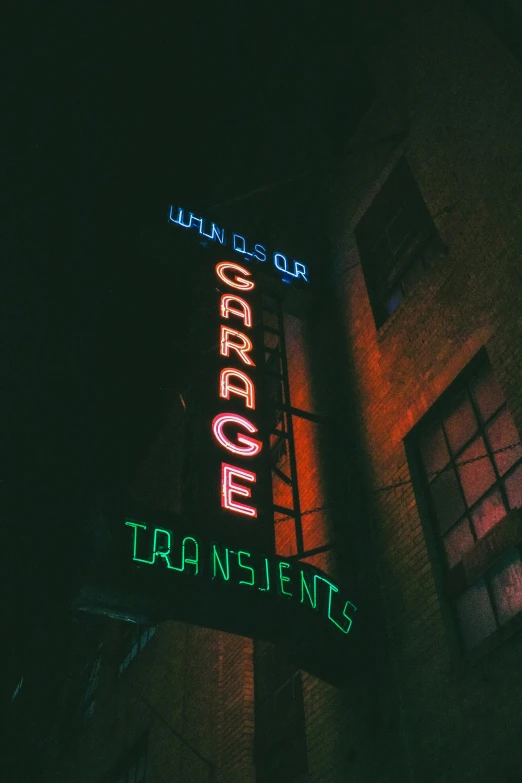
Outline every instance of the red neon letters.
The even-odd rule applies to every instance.
[[[223,294],[221,298],[220,310],[222,318],[229,318],[229,315],[234,315],[242,318],[245,326],[248,327],[252,327],[252,312],[249,304],[243,299],[237,296],[227,294]],[[233,304],[239,305],[239,309],[230,305]]]
[[[243,458],[255,457],[262,450],[262,442],[249,436],[258,432],[257,427],[246,418],[236,413],[226,412],[217,414],[212,423],[212,432],[218,444],[229,452]],[[222,462],[221,471],[221,507],[227,511],[255,518],[257,514],[257,507],[241,502],[236,498],[252,498],[251,487],[238,482],[256,483],[257,477],[254,472]],[[228,366],[220,369],[219,384],[219,398],[230,401],[231,395],[243,398],[247,409],[255,410],[255,387],[250,377],[243,370]],[[243,365],[256,366],[250,354],[253,350],[253,343],[248,335],[231,327],[220,324],[220,355],[232,359],[240,360]],[[216,265],[216,273],[221,282],[227,286],[244,292],[252,290],[255,286],[249,270],[233,262],[221,262]],[[220,315],[223,319],[240,318],[244,328],[251,329],[253,325],[252,309],[249,303],[239,295],[223,293],[220,300]]]
[[[232,481],[233,477],[237,477],[249,482],[256,483],[256,475],[252,472],[232,466],[222,462],[222,479],[221,483],[222,489],[222,507],[229,510],[249,516],[257,517],[257,509],[253,507],[236,501],[233,497],[235,495],[246,497],[251,497],[251,492],[249,488]]]
[[[246,401],[246,407],[250,409],[255,409],[255,392],[252,380],[243,371],[232,368],[223,368],[220,373],[220,398],[229,400],[231,394],[244,397]],[[231,378],[243,384],[242,386],[233,385],[230,381]]]
[[[212,425],[213,433],[220,444],[229,451],[244,456],[256,456],[261,450],[262,444],[257,440],[239,433],[236,438],[237,444],[233,443],[224,433],[223,429],[226,424],[233,423],[243,427],[252,434],[258,431],[256,427],[245,418],[236,414],[224,413],[216,416],[213,421]]]
[[[248,336],[234,329],[221,325],[220,332],[220,352],[222,356],[230,357],[230,350],[234,350],[244,363],[250,366],[255,366],[253,361],[248,354],[253,348],[253,344]],[[236,338],[238,342],[233,342],[230,338]]]
[[[251,273],[243,267],[233,262],[222,262],[216,265],[216,273],[221,280],[230,287],[245,291],[253,290],[255,282],[247,280],[242,277],[237,276],[231,279],[225,274],[226,270],[233,270],[239,272],[247,277],[251,277]]]

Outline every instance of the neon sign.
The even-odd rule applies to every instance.
[[[216,442],[227,451],[237,456],[252,458],[262,451],[262,442],[249,436],[258,433],[257,427],[247,418],[237,413],[219,413],[214,417],[211,427]],[[239,480],[252,484],[256,483],[258,477],[252,471],[223,462],[221,466],[221,506],[224,511],[251,517],[257,517],[257,510],[255,506],[238,501],[236,497],[251,498],[251,489]],[[219,382],[219,398],[229,400],[233,396],[237,396],[249,410],[255,410],[255,387],[253,381],[245,372],[234,367],[224,367],[220,369]],[[255,363],[250,355],[254,347],[250,337],[241,331],[220,323],[220,357],[239,359],[247,367],[255,367]],[[244,329],[253,329],[252,309],[248,301],[234,294],[223,293],[220,298],[219,313],[223,320],[240,319]],[[255,283],[247,278],[251,277],[249,270],[233,262],[219,262],[215,269],[217,277],[225,286],[251,292],[255,287]],[[234,424],[239,429],[233,442],[225,430],[229,432]],[[240,386],[230,383],[230,378],[240,382]],[[229,276],[228,272],[235,273],[233,277]],[[242,429],[250,434],[242,434]],[[232,308],[232,304],[240,306]]]
[[[186,229],[195,229],[200,236],[224,246],[227,244],[225,230],[220,228],[213,222],[209,224],[202,218],[195,217],[192,212],[187,212],[182,208],[176,208],[170,205],[169,216],[169,221]],[[308,282],[308,270],[306,265],[294,260],[290,262],[285,255],[279,252],[274,252],[271,259],[274,266],[282,275],[283,282],[291,283],[293,278]],[[229,245],[231,249],[239,254],[247,261],[266,262],[268,257],[265,247],[259,244],[253,245],[253,250],[248,250],[247,239],[233,232]],[[235,287],[249,290],[242,286],[236,285]]]
[[[226,583],[230,586],[270,594],[282,599],[290,601],[318,613],[337,630],[346,636],[350,631],[356,606],[343,596],[341,588],[333,582],[323,573],[306,563],[296,561],[291,563],[277,557],[267,557],[244,550],[233,550],[214,542],[206,544],[192,536],[177,536],[169,529],[150,526],[127,518],[124,524],[133,529],[132,542],[132,560],[137,563],[163,567],[170,571],[183,573],[187,576],[207,580],[214,584]]]
[[[253,382],[245,373],[240,370],[231,368],[223,368],[220,373],[220,398],[229,400],[232,393],[238,396],[244,396],[246,400],[246,407],[250,409],[255,409],[255,392]],[[244,385],[238,386],[231,384],[230,379],[235,379],[240,381]]]
[[[253,517],[257,517],[257,510],[255,507],[241,503],[235,500],[233,496],[237,495],[249,498],[251,497],[251,493],[250,489],[233,481],[233,478],[236,477],[248,482],[255,483],[257,480],[256,474],[250,471],[235,467],[226,463],[222,463],[221,496],[221,505],[226,510]]]
[[[216,416],[213,421],[212,428],[216,440],[226,449],[241,456],[256,456],[261,450],[262,446],[261,442],[248,436],[238,434],[236,439],[238,443],[233,443],[226,435],[224,431],[225,424],[233,423],[245,428],[249,432],[254,435],[258,430],[250,421],[243,417],[235,414],[228,414],[224,413]]]

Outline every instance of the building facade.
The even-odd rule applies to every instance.
[[[505,32],[521,30],[520,4],[470,3],[409,6],[392,21],[377,12],[363,21],[365,51],[381,96],[368,111],[328,192],[335,263],[335,288],[350,365],[369,512],[366,521],[373,531],[374,551],[399,700],[404,769],[410,780],[518,780],[520,759],[518,739],[521,691],[518,673],[521,588],[519,517],[521,482],[521,242],[519,190],[521,50]]]
[[[274,382],[274,429],[287,429],[290,414],[295,444],[295,466],[283,437],[271,436],[274,502],[282,509],[292,507],[293,480],[298,485],[299,517],[279,511],[274,516],[276,552],[284,558],[304,560],[349,583],[357,608],[360,643],[340,688],[299,669],[278,645],[170,620],[156,626],[103,618],[72,632],[70,680],[56,716],[44,766],[44,779],[81,783],[237,782],[336,783],[347,781],[463,783],[468,780],[513,783],[520,778],[522,563],[522,444],[522,260],[521,146],[522,132],[522,52],[516,32],[522,30],[520,3],[405,3],[393,10],[378,2],[355,5],[361,57],[374,87],[374,100],[332,170],[322,178],[322,198],[332,257],[318,261],[314,300],[304,313],[284,315],[290,401]],[[171,415],[127,497],[167,513],[179,513],[182,502],[180,451],[186,413],[183,400],[176,401]]]

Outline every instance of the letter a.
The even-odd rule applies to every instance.
[[[246,401],[246,407],[250,409],[255,409],[255,394],[254,385],[252,381],[245,373],[240,370],[229,368],[223,368],[220,373],[220,398],[229,400],[231,394],[244,397]],[[241,386],[230,384],[230,379],[240,382]]]
[[[253,345],[251,341],[246,335],[239,331],[221,325],[220,352],[222,356],[230,357],[230,349],[236,352],[240,359],[246,364],[250,366],[256,365],[248,354],[253,349]],[[230,337],[236,338],[238,342],[231,342]]]

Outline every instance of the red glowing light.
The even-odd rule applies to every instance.
[[[251,367],[256,365],[248,354],[253,348],[252,341],[243,333],[234,329],[221,325],[220,348],[220,352],[222,356],[229,357],[231,349],[236,352],[243,362]],[[230,337],[236,337],[239,342],[231,342]]]
[[[233,270],[247,277],[251,277],[251,272],[238,264],[224,261],[226,262],[221,262],[216,265],[216,272],[219,278],[230,287],[245,291],[252,290],[255,285],[253,281],[247,280],[243,277],[237,276],[232,279],[225,274],[226,270]]]
[[[248,487],[235,483],[232,479],[236,477],[252,483],[256,483],[256,474],[246,470],[222,463],[221,504],[223,508],[248,516],[257,517],[257,509],[251,506],[238,502],[233,499],[233,495],[238,495],[244,497],[251,497],[251,491]]]
[[[223,368],[220,373],[220,398],[229,400],[231,394],[244,397],[246,401],[246,407],[250,409],[255,409],[255,391],[253,382],[245,373],[240,370],[229,368]],[[230,379],[242,382],[243,386],[237,386],[230,383]]]
[[[228,319],[230,315],[235,315],[243,319],[244,325],[247,327],[252,327],[252,312],[249,304],[243,299],[241,297],[228,294],[223,294],[221,298],[220,308],[221,316]],[[238,305],[240,309],[230,306],[231,303]]]
[[[253,434],[258,432],[257,428],[247,419],[237,414],[224,413],[216,416],[212,423],[212,429],[215,437],[220,444],[229,451],[238,455],[251,457],[256,455],[262,450],[262,442],[240,433],[237,434],[237,444],[230,441],[225,434],[223,429],[226,424],[232,423],[244,428],[248,432]]]

